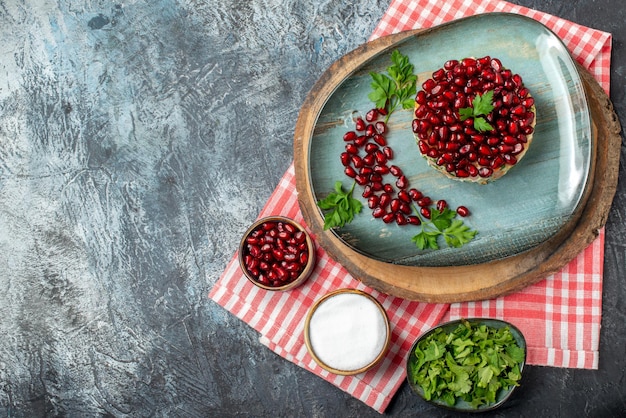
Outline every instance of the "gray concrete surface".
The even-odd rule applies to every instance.
[[[374,411],[315,376],[278,357],[258,342],[258,334],[207,298],[207,294],[233,254],[243,231],[253,221],[292,159],[292,134],[301,102],[319,75],[336,59],[365,41],[389,5],[389,0],[367,2],[283,0],[31,1],[0,1],[0,415],[8,417],[67,416],[189,417],[268,416],[351,417],[378,416]],[[566,417],[573,416],[608,417],[626,414],[626,193],[621,165],[619,189],[607,225],[603,323],[599,371],[529,367],[523,385],[505,409],[490,416]],[[625,10],[620,0],[541,1],[523,0],[518,3],[613,33],[612,97],[622,125],[626,125],[626,41]],[[422,402],[404,384],[387,411],[389,416],[451,416]]]

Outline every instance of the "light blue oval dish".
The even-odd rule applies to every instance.
[[[419,227],[386,224],[372,216],[357,184],[354,195],[364,203],[364,209],[350,224],[334,231],[346,245],[367,256],[380,261],[411,266],[446,266],[480,264],[523,253],[550,239],[575,218],[583,205],[594,157],[590,114],[583,84],[575,63],[561,40],[547,28],[535,20],[514,14],[490,13],[457,20],[417,34],[394,45],[359,67],[334,90],[320,112],[310,143],[309,160],[311,187],[317,201],[333,190],[334,183],[340,179],[347,188],[353,181],[345,175],[339,157],[344,148],[343,133],[354,128],[353,115],[364,114],[374,106],[367,97],[370,90],[370,71],[383,72],[391,64],[390,55],[396,49],[408,56],[418,75],[418,86],[449,59],[489,56],[499,58],[506,67],[521,75],[535,99],[537,118],[533,142],[524,158],[503,177],[486,185],[459,182],[445,177],[428,166],[417,149],[411,128],[413,112],[408,110],[396,111],[391,117],[387,139],[394,152],[394,163],[402,169],[411,183],[433,199],[445,199],[451,207],[468,206],[472,214],[464,222],[478,233],[475,239],[461,248],[443,248],[439,250],[421,251],[412,243],[411,238],[419,232]]]

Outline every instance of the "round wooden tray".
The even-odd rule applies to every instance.
[[[428,302],[445,303],[489,299],[519,290],[558,271],[576,256],[597,237],[599,231],[605,224],[617,185],[621,139],[620,134],[621,128],[610,99],[588,71],[579,66],[579,71],[586,93],[592,121],[592,133],[595,145],[586,200],[572,221],[550,239],[530,250],[517,255],[485,263],[461,266],[439,267],[422,267],[398,265],[372,259],[351,249],[332,231],[323,229],[324,222],[311,187],[309,164],[310,141],[318,117],[327,99],[341,82],[357,67],[396,44],[420,33],[421,29],[383,37],[363,45],[338,60],[321,76],[303,103],[295,129],[294,140],[294,156],[298,199],[305,220],[321,247],[325,249],[331,257],[343,265],[353,276],[369,286],[384,293],[408,299]]]

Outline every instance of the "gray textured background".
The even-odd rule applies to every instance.
[[[52,416],[355,416],[379,415],[329,384],[273,354],[258,342],[257,334],[206,297],[233,254],[243,231],[253,221],[292,159],[293,131],[300,105],[318,76],[336,59],[367,40],[390,1],[368,2],[285,0],[171,0],[115,2],[95,1],[0,1],[0,377],[0,414],[9,417]],[[521,416],[615,416],[626,414],[626,302],[626,188],[621,181],[607,227],[606,271],[600,371],[529,367],[525,382],[502,414]],[[625,11],[620,0],[582,1],[514,1],[613,33],[612,100],[625,127]],[[450,415],[421,403],[404,384],[387,412],[393,416]]]

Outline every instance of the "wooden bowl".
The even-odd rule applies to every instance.
[[[240,266],[247,279],[255,285],[263,289],[273,291],[284,291],[293,289],[299,286],[308,279],[315,266],[316,261],[315,246],[310,235],[302,225],[291,219],[281,216],[270,216],[258,220],[249,227],[242,237],[239,247],[238,258]],[[270,239],[275,243],[264,242],[256,248],[265,253],[272,254],[271,259],[277,261],[277,269],[263,269],[256,266],[254,271],[249,268],[246,260],[250,255],[250,239],[257,231],[261,231],[265,225],[272,225],[276,227],[270,233],[277,236]],[[282,274],[290,275],[292,271],[296,271],[292,264],[291,258],[299,258],[302,253],[306,253],[306,260],[297,259],[295,263],[300,266],[296,277],[289,277],[283,280],[276,278],[276,271],[280,268]],[[286,231],[292,238],[297,232],[298,236],[297,242],[285,242],[278,235]],[[261,261],[270,262],[260,257],[254,262],[257,266]],[[266,251],[260,249],[265,243],[270,245]],[[260,277],[261,272],[264,278]],[[267,277],[271,275],[275,277]]]

